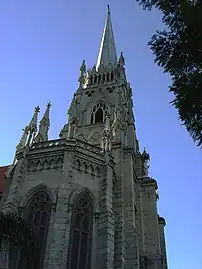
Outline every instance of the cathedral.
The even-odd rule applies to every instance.
[[[48,103],[45,111],[38,124],[39,106],[35,108],[31,121],[23,130],[22,137],[17,146],[13,163],[5,167],[0,167],[0,174],[1,210],[5,212],[19,212],[34,228],[38,242],[40,242],[40,257],[36,258],[33,252],[32,264],[21,263],[22,259],[20,251],[14,262],[9,254],[9,248],[1,253],[1,261],[0,268],[7,269],[167,269],[166,245],[164,232],[165,222],[164,218],[158,215],[157,207],[158,193],[158,186],[156,180],[149,176],[149,155],[145,149],[141,153],[136,132],[133,109],[132,91],[125,72],[125,60],[122,52],[117,56],[110,11],[107,6],[106,20],[96,65],[88,69],[84,60],[81,65],[78,85],[68,111],[68,120],[60,132],[58,139],[50,140],[48,134],[50,123],[49,113],[52,105]]]

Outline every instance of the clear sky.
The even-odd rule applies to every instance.
[[[1,124],[0,141],[0,165],[10,164],[13,159],[15,148],[22,134],[21,130],[31,119],[35,105],[40,105],[42,115],[48,100],[52,101],[50,138],[57,138],[61,129],[67,120],[66,112],[77,86],[80,64],[84,58],[89,67],[95,65],[104,24],[106,5],[110,3],[117,50],[117,52],[124,51],[128,79],[132,86],[137,132],[141,148],[146,147],[151,156],[150,169],[150,175],[158,181],[160,197],[158,204],[160,213],[167,221],[166,232],[169,269],[201,269],[202,216],[201,212],[202,199],[201,184],[201,151],[192,141],[187,132],[178,119],[177,111],[169,103],[173,97],[168,91],[170,80],[154,63],[152,53],[147,46],[147,42],[156,29],[162,29],[160,14],[156,11],[148,12],[142,11],[135,0],[120,1],[114,0],[76,0],[72,1],[62,0],[36,0],[32,1],[22,0],[0,1],[0,120]]]

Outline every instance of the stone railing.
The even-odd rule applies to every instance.
[[[42,148],[55,147],[61,145],[65,145],[65,142],[67,142],[63,139],[59,139],[55,140],[52,140],[43,142],[35,143],[30,147],[33,149],[38,149]]]

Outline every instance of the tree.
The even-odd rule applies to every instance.
[[[31,264],[32,253],[37,251],[37,245],[35,241],[35,235],[34,231],[30,225],[25,221],[23,219],[19,214],[7,213],[0,211],[0,252],[4,251],[3,246],[2,248],[2,243],[8,243],[10,247],[9,248],[10,254],[12,255],[12,248],[17,246],[20,250],[21,253],[23,253],[24,257],[28,263],[30,262]],[[12,258],[17,258],[12,256]]]
[[[143,8],[149,10],[154,7],[160,10],[163,14],[162,21],[166,27],[166,30],[162,31],[157,31],[152,37],[148,44],[155,56],[155,62],[163,68],[164,72],[169,73],[172,79],[172,84],[170,87],[170,91],[174,93],[174,100],[170,102],[175,106],[178,111],[180,119],[198,146],[202,147],[202,14],[202,0],[136,0]]]

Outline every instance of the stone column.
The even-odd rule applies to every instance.
[[[133,154],[131,150],[129,149],[125,149],[123,155],[123,170],[124,192],[124,211],[125,227],[126,257],[125,265],[125,269],[139,269],[139,241],[135,226],[135,212],[134,208],[135,200],[134,183],[133,166]]]
[[[161,268],[162,267],[158,267],[160,262],[161,252],[160,246],[159,227],[158,221],[157,204],[156,190],[157,186],[156,182],[154,179],[147,177],[143,178],[142,179],[143,183],[142,192],[143,210],[144,226],[144,236],[145,254],[149,260],[150,265],[151,269]]]
[[[114,228],[115,230],[115,239],[114,237],[115,242],[114,247],[115,245],[114,254],[114,266],[116,269],[120,269],[124,268],[125,264],[125,240],[124,231],[125,227],[124,216],[124,206],[123,191],[124,185],[123,183],[124,179],[122,175],[122,165],[121,150],[118,149],[113,151],[113,156],[115,156],[115,164],[116,162],[115,171],[115,180],[113,190],[113,207],[115,218]]]
[[[162,269],[166,269],[168,268],[167,263],[166,247],[165,239],[164,228],[166,224],[165,219],[161,217],[160,216],[158,220],[159,226],[159,230],[160,240],[161,254],[163,262],[163,265]]]
[[[135,188],[135,208],[136,206],[135,210],[136,224],[136,229],[138,233],[139,237],[139,241],[140,253],[141,257],[142,255],[144,256],[145,249],[144,242],[144,223],[143,212],[142,197],[141,184],[139,179],[138,181],[136,177],[135,181],[136,180],[134,188]]]
[[[122,177],[116,178],[117,181],[115,183],[113,197],[114,195],[113,202],[113,206],[115,217],[115,222],[114,226],[115,232],[115,245],[114,254],[115,258],[114,261],[114,265],[116,269],[120,269],[124,268],[125,262],[125,243],[124,230],[125,226],[124,219],[124,212],[123,193],[123,186]]]
[[[113,168],[114,164],[113,159],[108,153],[105,153],[105,165],[104,165],[100,183],[100,214],[98,227],[97,250],[96,248],[97,256],[97,268],[102,269],[110,269],[114,268],[114,215],[112,207],[112,203],[113,181]]]
[[[63,169],[61,174],[58,192],[58,198],[53,227],[53,233],[52,240],[50,248],[49,257],[49,264],[48,269],[58,269],[65,268],[67,260],[68,251],[69,235],[71,217],[69,211],[69,198],[71,191],[71,185],[73,173],[73,155],[69,152],[65,152],[64,157]]]

